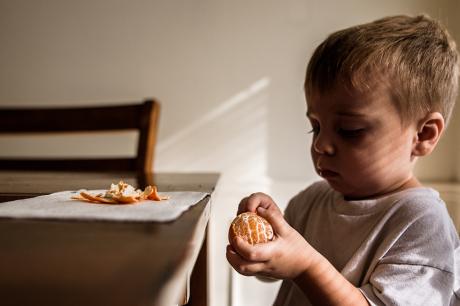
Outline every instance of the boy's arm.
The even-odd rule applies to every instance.
[[[302,272],[296,277],[293,280],[297,285],[305,294],[311,302],[315,305],[369,305],[369,304],[359,289],[352,284],[341,274],[334,267],[327,259],[317,252],[316,256],[312,261],[309,268]]]

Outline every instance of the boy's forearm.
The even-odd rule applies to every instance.
[[[328,260],[318,253],[313,263],[309,265],[311,267],[295,278],[294,281],[306,295],[313,305],[349,305],[358,306],[363,305],[367,306],[369,304],[362,294],[361,291],[352,284],[336,270],[332,264]]]

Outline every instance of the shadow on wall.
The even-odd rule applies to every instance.
[[[267,130],[268,126],[266,118],[268,113],[268,95],[267,90],[270,84],[270,79],[265,76],[220,104],[219,106],[203,114],[200,119],[185,127],[159,142],[157,148],[157,171],[220,171],[223,177],[235,177],[239,178],[265,175],[267,165],[266,150],[268,134]]]

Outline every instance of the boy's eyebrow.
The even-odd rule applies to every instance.
[[[364,117],[367,115],[359,112],[345,111],[340,111],[336,113],[338,114],[337,115],[343,116],[354,117]]]
[[[340,111],[336,113],[336,114],[340,116],[357,117],[364,117],[367,115],[359,112],[345,111]],[[313,112],[307,111],[306,114],[307,117],[311,117],[312,113]]]

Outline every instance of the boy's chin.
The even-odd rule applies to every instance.
[[[336,180],[332,180],[323,178],[326,182],[327,181],[331,188],[340,193],[344,195],[347,193],[347,189],[338,182]]]
[[[341,183],[335,180],[326,180],[332,189],[333,189],[343,195],[343,197],[347,200],[359,200],[367,198],[371,196],[373,196],[367,193],[352,187],[352,186],[342,184]]]

